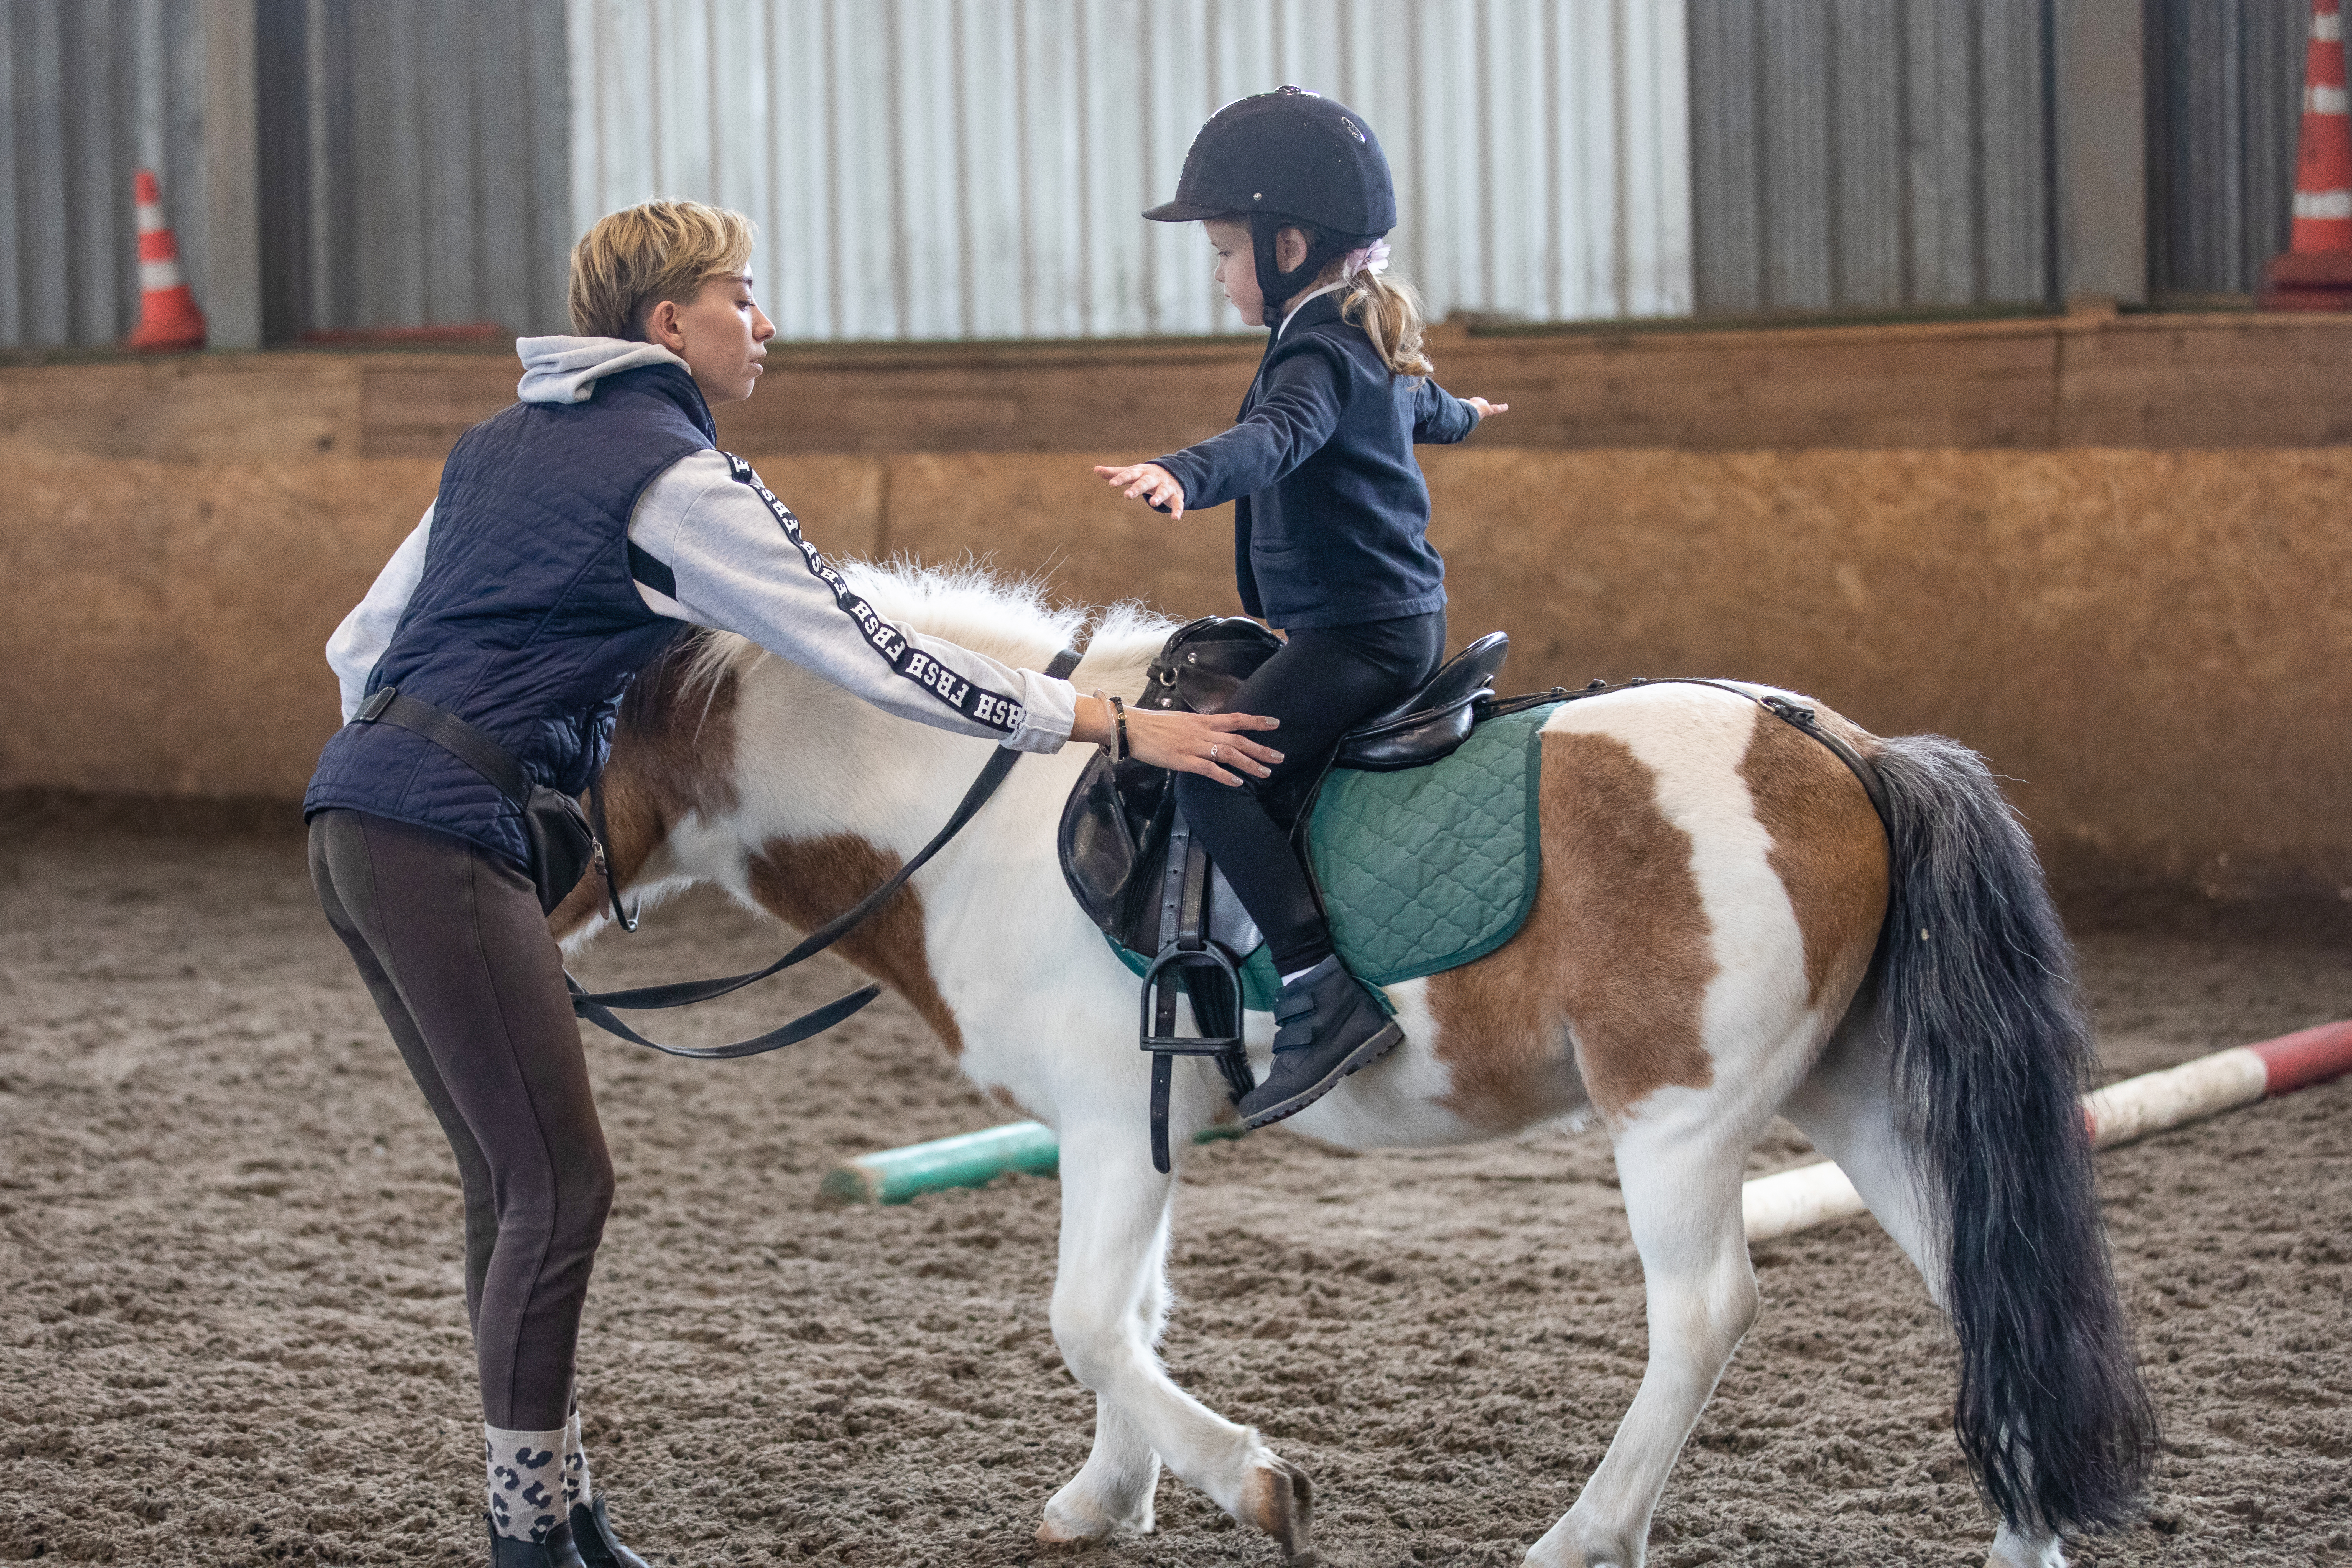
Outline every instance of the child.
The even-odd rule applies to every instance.
[[[710,405],[750,396],[772,329],[751,296],[750,220],[688,202],[656,202],[605,216],[573,250],[569,306],[580,336],[521,340],[521,402],[461,437],[446,464],[436,501],[328,646],[347,722],[328,742],[306,797],[312,874],[323,905],[457,1154],[465,1193],[467,1304],[483,1401],[491,1560],[499,1568],[644,1568],[614,1534],[590,1481],[572,1390],[576,1331],[614,1182],[558,951],[540,906],[520,811],[483,775],[422,730],[398,727],[418,700],[483,731],[535,784],[578,795],[600,771],[614,717],[629,679],[689,624],[736,630],[894,713],[1025,751],[1055,751],[1068,738],[1111,743],[1122,731],[1106,704],[1056,680],[883,622],[802,540],[797,521],[740,461],[715,449]],[[1246,715],[1212,720],[1131,710],[1123,722],[1133,754],[1230,784],[1282,757],[1236,731],[1274,727]],[[955,672],[950,694],[920,676],[935,665]]]
[[[1181,808],[1266,937],[1282,983],[1271,1072],[1238,1108],[1251,1128],[1297,1113],[1403,1038],[1383,1005],[1341,964],[1305,871],[1261,796],[1320,763],[1346,730],[1409,695],[1433,673],[1444,652],[1443,562],[1425,539],[1430,497],[1412,450],[1414,441],[1457,442],[1503,405],[1454,398],[1429,380],[1416,294],[1382,276],[1396,207],[1385,156],[1362,117],[1328,99],[1288,86],[1229,104],[1208,121],[1188,153],[1175,199],[1144,214],[1149,220],[1203,222],[1218,257],[1217,279],[1244,320],[1273,328],[1267,350],[1233,429],[1152,463],[1095,469],[1112,485],[1171,514],[1235,500],[1238,588],[1247,612],[1286,630],[1286,641],[1238,690],[1234,708],[1279,719],[1287,760],[1257,786],[1211,792],[1177,780]]]

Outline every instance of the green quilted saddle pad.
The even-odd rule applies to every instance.
[[[1377,984],[1388,984],[1446,971],[1484,956],[1516,934],[1532,906],[1541,867],[1538,795],[1540,775],[1539,731],[1557,704],[1548,704],[1480,723],[1452,755],[1433,764],[1391,773],[1335,770],[1325,784],[1308,832],[1339,953],[1355,973]],[[1241,966],[1246,1008],[1269,1012],[1280,987],[1267,950],[1262,942]],[[1119,957],[1139,975],[1149,958],[1120,947]]]

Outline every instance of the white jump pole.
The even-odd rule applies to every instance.
[[[2084,1096],[2084,1111],[2095,1147],[2110,1147],[2352,1072],[2352,1021],[2310,1028],[2266,1042],[2224,1050],[2176,1067],[2117,1082]],[[1824,1162],[1746,1183],[1742,1199],[1747,1239],[1753,1245],[1866,1213],[1867,1207],[1838,1165]]]

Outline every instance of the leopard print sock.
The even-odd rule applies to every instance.
[[[581,1418],[575,1404],[571,1412],[565,1430],[562,1452],[562,1499],[567,1515],[571,1508],[591,1506],[593,1500],[589,1463],[583,1438]]]
[[[562,1500],[562,1470],[558,1461],[567,1438],[564,1428],[543,1431],[513,1431],[485,1426],[485,1454],[489,1516],[496,1532],[509,1539],[542,1541],[555,1526],[569,1520]]]

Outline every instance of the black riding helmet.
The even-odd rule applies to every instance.
[[[1370,244],[1395,226],[1396,207],[1390,170],[1380,143],[1363,117],[1331,99],[1287,84],[1275,91],[1239,99],[1217,111],[1203,126],[1188,151],[1174,199],[1143,213],[1150,221],[1185,222],[1246,216],[1251,226],[1258,284],[1267,307],[1266,326],[1277,326],[1284,304],[1310,283],[1333,258]],[[1309,253],[1297,268],[1284,274],[1276,264],[1276,236],[1283,226],[1297,226],[1309,237]]]

